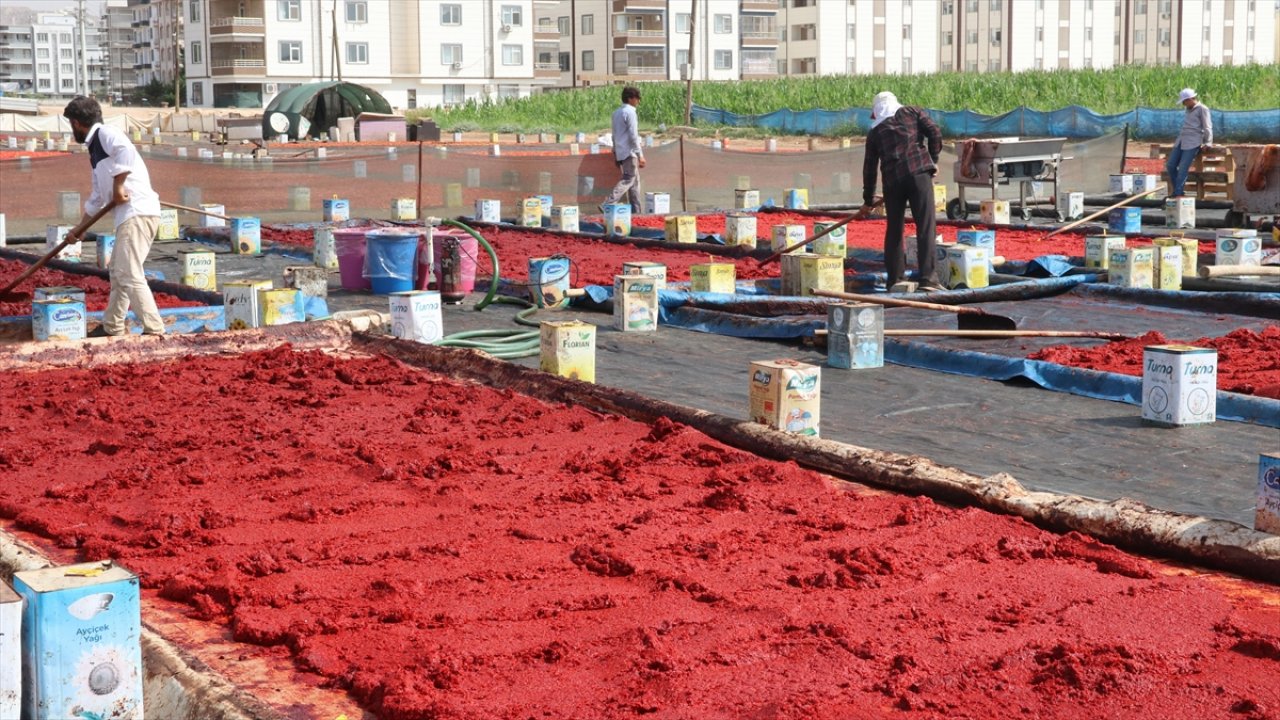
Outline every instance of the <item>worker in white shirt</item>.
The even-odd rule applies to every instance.
[[[1179,101],[1186,109],[1186,114],[1179,134],[1169,154],[1166,169],[1168,176],[1168,193],[1170,197],[1183,196],[1185,183],[1189,174],[1190,166],[1202,149],[1208,150],[1213,149],[1213,131],[1211,115],[1209,109],[1199,101],[1196,91],[1191,88],[1184,88],[1179,95]]]
[[[145,278],[143,265],[156,237],[161,210],[158,194],[152,189],[148,171],[134,145],[123,132],[103,124],[101,108],[93,98],[78,96],[65,107],[63,115],[70,122],[76,141],[87,146],[91,166],[92,192],[84,207],[85,214],[80,226],[87,228],[92,215],[109,203],[113,204],[115,242],[109,266],[110,292],[101,327],[89,336],[117,336],[127,333],[126,316],[131,307],[142,326],[144,334],[163,335],[165,329],[152,293]]]
[[[627,86],[622,91],[622,105],[612,114],[612,133],[615,162],[623,175],[604,204],[619,203],[625,196],[630,204],[633,215],[643,212],[643,198],[640,178],[638,170],[646,165],[638,128],[637,107],[640,100],[640,92],[637,87]]]

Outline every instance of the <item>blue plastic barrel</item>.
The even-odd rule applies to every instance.
[[[417,251],[420,233],[415,230],[390,228],[383,230],[372,231],[367,234],[367,256],[366,273],[370,280],[373,294],[386,294],[409,291],[413,289],[417,258]]]

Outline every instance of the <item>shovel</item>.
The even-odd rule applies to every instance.
[[[160,205],[169,208],[203,215],[228,221],[234,220],[233,218],[201,209],[167,202],[161,200]]]
[[[15,279],[0,289],[0,296],[6,295],[26,279],[35,273],[57,255],[70,241],[71,237],[79,237],[108,213],[116,207],[116,202],[109,202],[86,222],[73,228],[67,235],[65,239],[24,271]]]
[[[1116,203],[1090,215],[1056,229],[1042,236],[1039,240],[1043,241],[1053,236],[1076,227],[1106,214],[1110,211],[1124,206],[1133,201],[1153,194],[1164,188],[1158,187],[1141,193],[1132,195]]]
[[[1009,331],[1017,329],[1016,321],[1006,316],[988,313],[978,307],[956,306],[871,295],[864,295],[813,289],[812,294],[816,296],[849,300],[895,307],[908,307],[957,314],[957,325],[960,330],[976,330],[983,331],[1002,330]]]

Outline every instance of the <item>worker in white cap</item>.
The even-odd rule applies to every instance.
[[[1182,196],[1190,167],[1202,148],[1212,149],[1213,131],[1209,108],[1199,101],[1196,91],[1190,88],[1184,88],[1179,95],[1179,101],[1186,109],[1186,114],[1180,133],[1169,154],[1166,168],[1168,177],[1168,194],[1172,197]]]

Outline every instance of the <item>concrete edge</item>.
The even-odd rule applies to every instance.
[[[220,675],[146,626],[144,622],[140,640],[143,665],[143,693],[146,716],[171,720],[284,720],[284,716],[272,710],[252,696],[239,689]],[[10,581],[14,572],[46,567],[53,564],[43,554],[5,531],[0,529],[0,577]]]

